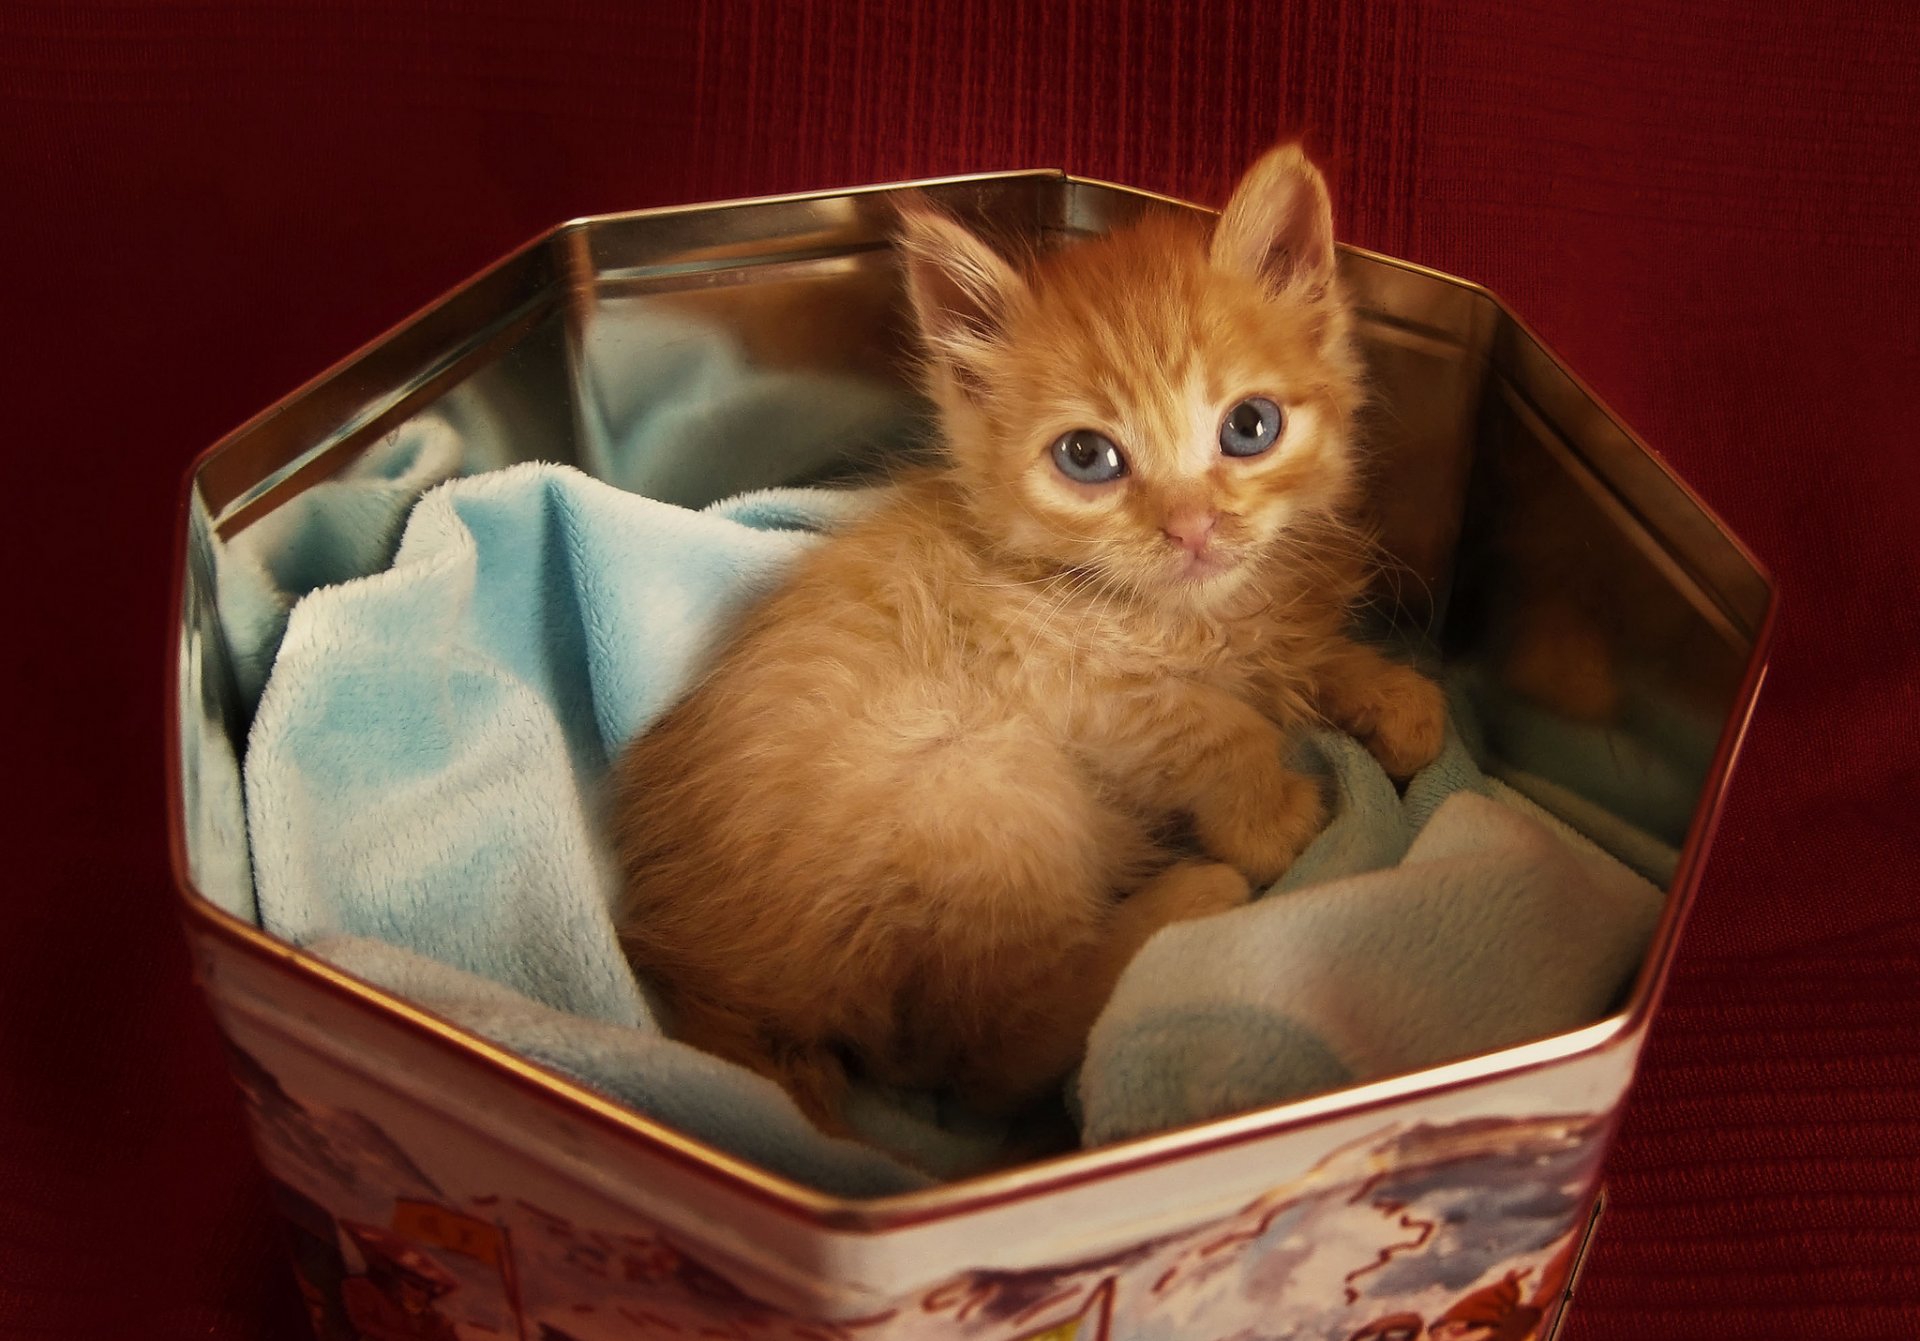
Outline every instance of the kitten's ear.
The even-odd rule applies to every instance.
[[[928,353],[946,365],[967,389],[978,384],[980,359],[999,338],[1011,308],[1028,294],[1027,286],[1011,265],[976,235],[949,216],[918,200],[901,207],[895,241],[902,255],[911,303]]]
[[[1216,267],[1263,282],[1273,289],[1320,290],[1334,278],[1335,262],[1331,208],[1325,180],[1296,144],[1285,144],[1268,151],[1242,176],[1220,218],[1211,245],[1210,259]]]

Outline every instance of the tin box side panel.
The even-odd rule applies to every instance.
[[[1478,449],[1478,425],[1497,308],[1483,293],[1458,282],[1385,257],[1350,249],[1343,254],[1342,275],[1356,304],[1369,393],[1361,414],[1360,433],[1369,509],[1364,520],[1376,529],[1382,561],[1368,612],[1376,624],[1386,623],[1401,642],[1424,652],[1438,652],[1446,625],[1469,480]]]
[[[468,472],[508,460],[571,459],[574,430],[564,397],[564,368],[553,322],[564,302],[555,234],[527,245],[416,313],[227,436],[196,464],[194,474],[204,503],[223,536],[233,535],[316,482],[334,477],[420,412],[453,396],[475,417],[471,435],[484,441]]]
[[[1022,173],[949,180],[922,185],[593,219],[570,236],[570,309],[575,402],[581,407],[583,467],[599,478],[644,495],[692,507],[754,488],[860,480],[926,452],[933,428],[914,372],[915,346],[890,237],[901,200],[924,199],[972,223],[1012,250],[1033,247],[1064,183],[1056,173]]]
[[[1196,1214],[1191,1183],[1155,1197],[1141,1180],[1124,1174],[1086,1195],[1112,1198],[1106,1207],[1076,1206],[1074,1192],[1056,1193],[1041,1205],[946,1227],[953,1239],[946,1276],[897,1300],[882,1335],[1028,1341],[1047,1335],[1161,1338],[1237,1335],[1386,1338],[1410,1318],[1421,1329],[1472,1313],[1500,1323],[1515,1338],[1535,1335],[1560,1298],[1584,1233],[1611,1118],[1535,1107],[1543,1097],[1497,1086],[1501,1108],[1428,1103],[1328,1125],[1346,1140],[1303,1168],[1283,1137],[1249,1146],[1245,1154],[1271,1163],[1237,1169],[1227,1199]],[[1051,1245],[1009,1239],[1014,1215],[1052,1220],[1061,1231]],[[1120,1242],[1068,1237],[1072,1227],[1126,1221],[1132,1233]],[[1179,1173],[1207,1178],[1198,1161],[1184,1161]]]
[[[1745,714],[1745,687],[1767,611],[1767,581],[1703,509],[1516,322],[1503,317],[1479,421],[1480,455],[1472,480],[1461,544],[1458,616],[1448,628],[1447,646],[1475,708],[1486,750],[1513,785],[1599,840],[1659,884],[1672,880],[1695,817],[1725,781],[1716,765],[1724,729]]]
[[[250,923],[256,919],[253,878],[246,829],[241,764],[245,725],[253,700],[244,697],[218,602],[217,565],[220,544],[198,488],[189,481],[179,544],[178,638],[173,669],[173,701],[169,706],[176,775],[169,782],[176,809],[176,858],[196,891],[218,908]]]

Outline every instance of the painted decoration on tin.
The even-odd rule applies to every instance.
[[[1254,1200],[1236,1214],[1087,1260],[1017,1269],[968,1269],[870,1316],[832,1321],[792,1317],[736,1285],[725,1263],[653,1229],[580,1224],[561,1207],[537,1206],[462,1181],[478,1170],[428,1168],[367,1115],[293,1097],[259,1062],[236,1050],[235,1066],[290,1235],[299,1282],[320,1341],[624,1341],[637,1335],[735,1341],[1199,1341],[1534,1341],[1552,1325],[1589,1209],[1582,1201],[1601,1153],[1604,1120],[1586,1115],[1390,1126],[1331,1154],[1305,1176]]]

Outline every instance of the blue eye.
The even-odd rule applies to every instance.
[[[1052,444],[1051,457],[1058,469],[1068,478],[1080,483],[1097,484],[1109,482],[1127,473],[1126,461],[1114,443],[1102,434],[1090,429],[1077,429],[1063,435]]]
[[[1275,403],[1263,397],[1250,397],[1233,406],[1222,421],[1219,434],[1220,449],[1227,455],[1235,457],[1249,457],[1258,455],[1270,449],[1278,440],[1284,423],[1283,413]]]

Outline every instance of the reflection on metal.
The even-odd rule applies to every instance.
[[[1374,394],[1369,423],[1386,566],[1378,601],[1402,627],[1434,637],[1510,782],[1588,827],[1623,820],[1657,840],[1637,861],[1670,879],[1671,903],[1642,974],[1618,1015],[1572,1034],[1313,1099],[881,1202],[839,1202],[739,1165],[255,932],[239,782],[246,730],[289,605],[307,590],[383,568],[414,498],[443,479],[527,460],[563,461],[637,491],[692,505],[747,488],[857,475],[926,449],[926,408],[913,389],[906,309],[887,236],[900,193],[921,190],[1011,247],[1038,249],[1185,203],[1047,171],[575,220],[533,241],[231,434],[197,463],[184,500],[171,802],[177,867],[211,995],[230,1028],[271,1008],[342,1051],[331,1065],[372,1075],[382,1058],[446,1056],[449,1089],[434,1120],[459,1126],[526,1111],[516,1158],[529,1169],[597,1150],[610,1186],[669,1205],[749,1201],[783,1211],[765,1231],[729,1220],[727,1234],[796,1275],[833,1269],[816,1233],[859,1233],[867,1271],[906,1278],[927,1251],[888,1239],[1049,1198],[1050,1214],[1109,1216],[1088,1240],[1120,1244],[1147,1207],[1226,1199],[1259,1160],[1309,1161],[1300,1151],[1366,1122],[1531,1098],[1538,1111],[1603,1111],[1620,1099],[1693,886],[1765,659],[1772,583],[1720,523],[1492,296],[1472,285],[1387,257],[1346,248],[1342,271],[1358,299]]]

